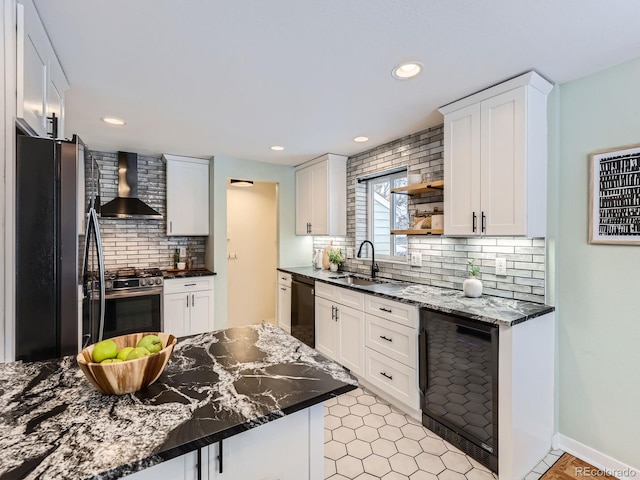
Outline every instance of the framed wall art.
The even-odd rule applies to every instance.
[[[615,244],[640,245],[640,144],[598,151],[590,153],[589,233],[589,243],[596,244]]]

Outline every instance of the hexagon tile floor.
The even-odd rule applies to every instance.
[[[360,388],[325,402],[325,480],[494,480],[498,478],[484,466],[464,454],[458,449],[422,426],[420,422],[394,408],[386,402],[368,391]],[[552,452],[545,461],[552,464],[563,452]],[[541,463],[536,469],[539,473]]]

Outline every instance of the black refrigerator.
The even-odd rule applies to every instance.
[[[16,233],[15,320],[15,360],[32,361],[43,360],[78,353],[81,326],[78,316],[78,286],[80,282],[79,255],[78,202],[82,202],[84,211],[84,188],[78,188],[78,179],[84,179],[85,161],[88,161],[88,151],[77,135],[70,141],[31,137],[19,135],[17,139],[16,166]]]

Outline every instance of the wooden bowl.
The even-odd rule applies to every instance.
[[[118,345],[118,350],[128,346],[135,347],[140,340],[146,335],[157,335],[162,341],[162,350],[155,354],[137,359],[114,363],[101,364],[92,361],[92,353],[95,343],[89,346],[81,351],[77,356],[77,362],[83,372],[92,385],[102,393],[120,395],[137,391],[155,382],[163,371],[169,359],[177,340],[175,336],[167,333],[145,332],[110,338]]]

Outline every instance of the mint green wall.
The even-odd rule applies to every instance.
[[[248,160],[237,159],[216,155],[212,161],[213,168],[210,169],[211,202],[210,235],[207,242],[206,255],[206,266],[217,273],[215,284],[214,324],[216,329],[227,328],[227,251],[226,247],[227,227],[227,179],[232,178],[251,179],[249,180],[278,183],[279,249],[278,266],[311,265],[311,237],[295,236],[295,167],[271,164]],[[256,235],[260,235],[260,219],[252,219],[248,211],[248,220],[256,225]],[[251,299],[251,292],[247,292],[247,300]]]
[[[640,246],[591,245],[587,243],[588,221],[588,156],[591,151],[640,143],[640,58],[621,65],[560,86],[559,171],[559,215],[556,257],[556,298],[558,329],[559,373],[558,383],[559,395],[558,429],[560,433],[635,468],[640,468],[638,432],[640,421]]]

